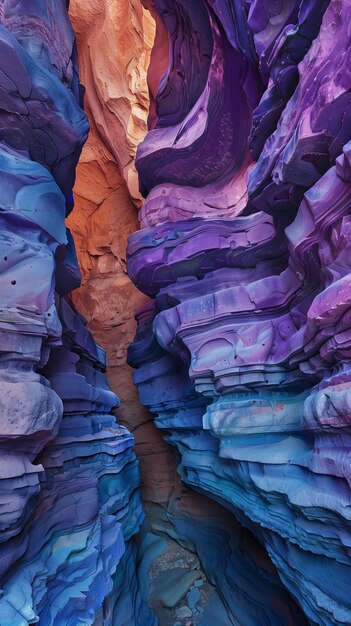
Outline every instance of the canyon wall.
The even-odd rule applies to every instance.
[[[135,450],[140,462],[142,494],[149,524],[153,532],[177,541],[199,555],[208,579],[218,587],[226,580],[224,599],[231,615],[240,611],[245,619],[247,600],[252,603],[251,616],[263,623],[289,623],[303,618],[282,587],[274,567],[250,533],[220,506],[184,487],[176,476],[176,460],[172,449],[163,441],[161,433],[152,422],[152,416],[140,405],[126,360],[126,352],[135,332],[134,313],[147,300],[133,285],[126,273],[125,261],[127,237],[138,229],[137,210],[141,203],[134,177],[134,163],[136,148],[147,132],[147,115],[150,107],[149,123],[155,114],[155,98],[158,80],[167,66],[168,50],[168,36],[152,6],[148,6],[153,16],[137,0],[126,4],[116,0],[107,6],[102,2],[90,6],[80,0],[73,0],[70,5],[70,16],[77,35],[80,76],[86,88],[85,106],[91,129],[78,166],[74,191],[75,207],[68,220],[74,237],[83,278],[82,286],[71,295],[76,305],[89,321],[89,327],[107,352],[109,382],[122,398],[117,417],[135,434]],[[257,591],[247,589],[246,580],[255,576],[261,580]],[[149,73],[150,103],[146,74],[151,55],[153,70]],[[151,54],[156,21],[157,25],[157,39]],[[223,615],[228,611],[220,604]]]
[[[134,435],[137,454],[141,467],[141,480],[144,497],[149,501],[161,500],[164,504],[169,501],[175,468],[172,454],[152,422],[152,417],[140,404],[130,368],[126,363],[127,349],[135,334],[135,312],[148,300],[134,286],[127,274],[126,263],[126,249],[128,237],[138,229],[138,208],[142,203],[135,166],[135,157],[137,146],[146,134],[149,105],[147,74],[155,32],[155,23],[150,13],[143,8],[139,0],[88,3],[84,0],[70,0],[69,15],[76,33],[80,78],[85,87],[84,106],[90,125],[90,132],[78,165],[74,189],[75,209],[68,218],[67,223],[74,238],[82,279],[82,285],[71,294],[77,308],[86,318],[95,338],[106,350],[108,362],[107,372],[110,385],[122,400],[117,417]],[[156,450],[158,457],[164,457],[163,467],[171,470],[156,477],[153,469]]]
[[[0,401],[1,494],[0,505],[0,626],[21,626],[38,623],[48,626],[81,623],[99,625],[154,624],[155,620],[140,595],[136,573],[137,547],[133,540],[144,518],[140,498],[138,465],[133,449],[133,438],[125,428],[117,424],[112,412],[120,401],[109,388],[105,374],[106,362],[104,350],[96,344],[83,319],[72,304],[69,293],[80,285],[80,277],[72,236],[65,226],[65,217],[73,208],[72,191],[76,165],[88,133],[88,122],[82,107],[82,89],[79,83],[74,32],[68,18],[65,0],[5,1],[0,4],[0,214],[0,281],[1,289],[0,334],[1,338]]]
[[[145,201],[139,212],[141,230],[129,238],[127,270],[135,285],[151,299],[137,314],[138,330],[129,354],[142,403],[154,413],[155,423],[175,451],[181,481],[225,507],[263,545],[283,584],[303,612],[285,617],[281,611],[296,611],[292,600],[272,602],[262,590],[261,602],[218,562],[221,575],[217,588],[232,624],[315,624],[327,626],[351,623],[350,584],[350,360],[349,295],[350,257],[349,250],[350,174],[350,4],[347,0],[270,2],[262,1],[228,3],[223,0],[155,0],[146,4],[156,19],[157,31],[150,69],[151,104],[148,135],[138,148],[136,162]],[[264,580],[256,567],[256,588]],[[161,67],[160,59],[167,57],[168,68]],[[232,521],[233,537],[239,533]],[[269,615],[272,606],[281,610]]]
[[[350,624],[350,379],[349,312],[351,164],[349,29],[351,9],[347,0],[290,0],[286,2],[206,0],[138,0],[89,3],[73,0],[69,8],[78,43],[81,86],[78,78],[77,51],[65,0],[5,1],[0,3],[0,276],[1,294],[0,445],[1,449],[0,626],[57,625],[80,622],[97,626],[154,626],[157,620],[145,602],[148,568],[155,553],[155,533],[174,540],[199,556],[203,570],[219,594],[200,619],[203,626],[293,626]],[[137,325],[136,335],[128,354],[142,408],[125,359]],[[135,436],[147,522],[143,517]]]

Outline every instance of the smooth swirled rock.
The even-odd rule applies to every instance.
[[[169,31],[170,65],[159,83],[151,129],[136,157],[143,192],[149,192],[140,213],[141,231],[129,238],[128,268],[135,285],[155,300],[137,314],[138,332],[128,355],[142,402],[154,413],[155,423],[176,451],[180,480],[226,507],[263,545],[291,598],[286,605],[302,612],[288,623],[339,626],[351,623],[350,584],[350,391],[350,191],[350,4],[347,0],[231,3],[215,0],[201,3],[201,20],[199,26],[185,3],[156,0],[154,9]],[[233,624],[286,624],[278,610],[268,616],[271,604],[251,596],[249,605],[259,611],[258,620],[240,601],[233,608],[224,601],[229,575],[222,572],[216,586]],[[176,118],[162,103],[167,93],[179,101]],[[200,54],[206,42],[211,43],[209,69],[205,68]],[[226,97],[231,93],[230,119],[227,115]],[[195,60],[198,64],[198,80],[193,80]],[[254,583],[259,590],[262,582],[258,575]]]

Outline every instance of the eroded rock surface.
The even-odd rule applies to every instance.
[[[201,619],[202,626],[237,624],[244,626],[350,625],[350,333],[349,314],[351,157],[350,109],[350,3],[346,0],[314,1],[143,0],[86,3],[73,0],[70,9],[80,48],[80,71],[87,88],[85,103],[92,130],[78,169],[75,210],[67,220],[74,233],[83,279],[82,288],[73,240],[63,221],[73,207],[72,189],[76,166],[88,129],[78,75],[75,43],[65,1],[0,2],[0,288],[1,377],[0,626],[87,624],[98,626],[154,626],[155,617],[144,601],[150,589],[147,573],[153,558],[166,549],[159,537],[170,537],[199,558],[203,575],[217,591]],[[175,619],[201,621],[196,611],[198,573],[182,579],[177,572],[168,579],[177,590],[174,598],[164,578],[151,592],[155,605],[175,610]],[[119,400],[107,384],[105,352],[95,344],[90,331],[108,348],[110,385],[122,396],[121,420],[135,433],[151,534],[147,528],[136,538],[143,519],[133,436],[112,417]],[[139,306],[137,335],[129,353],[142,403],[154,413],[157,430],[138,404],[124,360],[134,330],[133,313]],[[141,192],[148,196],[142,207],[134,164],[137,145],[144,137],[150,98],[149,131],[136,156]],[[127,277],[125,248],[128,235],[137,229],[136,206],[142,228],[129,239],[129,273],[141,295]],[[89,330],[77,310],[89,317]]]
[[[264,592],[262,605],[253,596],[249,602],[260,612],[254,615],[240,599],[235,607],[225,606],[234,624],[308,623],[329,626],[350,623],[350,471],[349,467],[350,395],[349,253],[350,171],[350,3],[344,0],[273,3],[264,1],[229,3],[219,0],[193,2],[156,0],[151,7],[160,27],[154,45],[169,49],[169,66],[159,81],[150,118],[150,131],[137,152],[137,166],[146,200],[140,211],[141,230],[129,239],[128,270],[136,286],[153,299],[138,313],[138,333],[129,353],[142,403],[154,413],[156,425],[164,432],[166,440],[177,449],[178,473],[184,482],[224,505],[264,546],[290,596],[285,597],[288,610],[295,611],[293,597],[303,613],[282,617],[284,602],[272,602]],[[159,57],[155,51],[149,72],[159,74]],[[228,579],[224,571],[218,589],[223,600]],[[243,598],[238,579],[232,578],[231,590]],[[257,573],[257,587],[265,578]]]
[[[82,285],[71,294],[76,307],[86,318],[95,338],[106,350],[108,361],[107,373],[111,387],[122,399],[117,418],[134,434],[137,453],[141,466],[141,479],[144,496],[148,501],[157,497],[168,501],[172,478],[167,472],[154,477],[152,451],[157,447],[159,456],[173,457],[152,423],[152,417],[140,404],[132,378],[131,368],[126,364],[127,349],[135,334],[135,312],[147,299],[137,290],[128,276],[126,268],[126,249],[128,236],[138,229],[137,209],[141,204],[135,162],[136,148],[147,132],[147,116],[149,108],[147,73],[155,31],[154,19],[142,6],[139,0],[121,0],[90,2],[83,0],[70,0],[69,14],[77,36],[80,78],[85,86],[84,106],[90,123],[90,132],[79,162],[74,190],[75,208],[67,220],[73,235],[82,276]],[[167,467],[171,464],[166,460],[163,467]]]
[[[106,363],[104,351],[96,343],[67,295],[81,283],[72,237],[65,227],[65,216],[72,208],[72,189],[77,161],[88,132],[88,123],[83,108],[77,69],[75,39],[64,0],[27,2],[0,2],[0,278],[1,294],[0,327],[1,348],[0,357],[0,626],[22,626],[37,623],[47,626],[82,623],[98,625],[153,624],[154,618],[140,595],[136,572],[137,550],[134,539],[144,517],[140,500],[138,464],[132,448],[134,439],[123,426],[118,426],[111,411],[119,404],[118,398],[109,388],[105,374]]]

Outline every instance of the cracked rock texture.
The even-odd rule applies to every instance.
[[[136,156],[141,191],[147,198],[139,213],[141,229],[129,238],[128,271],[137,288],[152,298],[137,314],[138,330],[129,354],[142,403],[154,413],[155,423],[176,451],[179,476],[184,483],[221,504],[250,532],[267,552],[276,572],[279,600],[273,601],[264,589],[268,577],[256,566],[255,580],[248,589],[217,559],[215,570],[221,574],[217,586],[227,618],[235,625],[310,624],[324,626],[351,624],[350,581],[350,425],[351,421],[350,314],[350,204],[351,200],[350,51],[351,6],[349,0],[269,2],[264,0],[229,2],[222,0],[156,0],[146,3],[156,20],[157,30],[149,72],[151,99],[149,131]],[[186,537],[190,526],[178,512],[173,516]],[[253,565],[244,541],[238,540],[244,563]],[[261,592],[261,602],[252,594],[252,585]],[[232,520],[232,541],[239,535]],[[168,68],[161,67],[165,55],[168,59]]]

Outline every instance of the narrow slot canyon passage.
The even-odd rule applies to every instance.
[[[351,318],[350,314],[351,102],[351,3],[345,0],[87,0],[0,0],[0,626],[346,626],[351,624],[350,530]]]
[[[167,70],[169,51],[168,36],[160,22],[157,42],[155,18],[137,0],[133,3],[114,2],[107,11],[104,3],[96,4],[91,14],[80,0],[73,0],[70,5],[70,16],[77,38],[80,79],[85,86],[84,107],[89,119],[90,133],[80,158],[74,190],[75,206],[67,221],[74,238],[83,279],[82,286],[71,295],[77,308],[89,321],[88,325],[98,343],[106,349],[108,362],[107,374],[111,387],[120,396],[121,404],[115,416],[135,437],[135,452],[139,461],[142,498],[146,519],[139,544],[139,555],[150,541],[156,556],[145,572],[145,564],[141,569],[147,577],[144,594],[146,601],[156,615],[160,626],[187,625],[230,626],[234,617],[230,578],[240,576],[244,580],[247,575],[245,559],[237,548],[238,535],[254,545],[265,565],[261,572],[258,564],[251,567],[256,576],[269,577],[273,585],[280,586],[278,577],[264,552],[234,518],[203,496],[179,483],[175,450],[164,442],[162,435],[153,422],[153,416],[141,405],[127,360],[127,349],[134,339],[135,329],[134,315],[148,301],[133,285],[127,274],[126,265],[127,238],[138,229],[137,212],[144,201],[138,190],[135,160],[137,146],[145,137],[147,130],[147,117],[151,118],[155,110],[153,100],[158,88],[157,75]],[[154,68],[147,82],[147,72],[152,53]],[[228,587],[228,592],[221,591],[223,580]],[[287,595],[279,589],[277,597]],[[295,604],[287,597],[281,601]],[[156,19],[155,9],[149,7]]]

